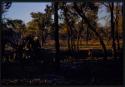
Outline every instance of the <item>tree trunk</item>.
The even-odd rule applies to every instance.
[[[68,40],[67,41],[68,45],[68,49],[69,51],[71,47],[70,46],[70,33],[68,28],[67,26],[68,32]]]
[[[77,38],[77,51],[79,51],[80,41],[80,33],[78,33]]]
[[[58,70],[60,66],[58,65],[60,65],[60,61],[59,56],[60,50],[59,37],[59,33],[58,20],[58,2],[54,2],[54,17],[55,27],[54,25],[55,29],[55,42],[56,56],[55,62],[56,64],[56,69]]]
[[[120,51],[124,54],[120,55],[121,56],[120,59],[123,64],[123,60],[125,59],[123,59],[125,56],[124,52],[125,48],[125,36],[124,38],[125,30],[125,15],[124,17],[125,9],[124,11],[125,6],[125,2],[123,0],[122,5],[122,18],[123,16],[122,21],[122,31],[123,29],[122,38],[123,42],[122,51]]]
[[[88,42],[89,36],[88,28],[87,26],[87,30],[86,41],[86,46],[88,46]]]
[[[41,34],[42,38],[42,48],[44,44],[44,39],[43,30],[42,32],[42,36]]]
[[[119,21],[118,23],[119,19],[119,12],[118,3],[117,1],[116,12],[116,22],[115,20],[116,24],[116,34],[117,44],[117,48],[119,51],[120,48],[119,39],[118,26]]]
[[[114,20],[114,12],[113,14],[114,6],[114,2],[111,2],[110,8],[111,14],[111,30],[112,42],[113,54],[114,58],[116,58],[116,48],[115,37],[115,33]]]
[[[64,14],[67,27],[68,31],[68,50],[71,51],[72,50],[72,46],[71,37],[72,36],[71,33],[71,26],[68,25],[70,25],[68,21],[67,13],[67,9],[65,7],[64,9]]]

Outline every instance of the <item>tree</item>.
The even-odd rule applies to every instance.
[[[13,2],[7,1],[3,1],[5,2],[0,2],[0,8],[2,16],[5,12],[7,12],[7,10],[11,7],[12,3]]]
[[[73,14],[72,15],[72,11],[71,2],[70,4],[68,3],[61,3],[60,6],[61,12],[64,18],[64,22],[62,23],[66,24],[67,28],[67,37],[68,35],[67,39],[68,37],[67,44],[68,42],[68,47],[69,51],[77,50],[78,46],[78,43],[76,48],[76,42],[75,44],[76,40],[75,42],[76,38],[77,38],[77,42],[79,42],[80,32],[78,31],[80,31],[77,26],[77,23],[79,19],[77,15]]]
[[[8,20],[8,25],[12,27],[15,31],[20,33],[22,37],[23,37],[25,29],[26,29],[26,25],[24,24],[22,20],[18,19],[14,19],[16,20]]]
[[[122,15],[122,10],[121,12],[122,8],[120,4],[121,3],[116,2],[115,11],[115,25],[116,31],[115,31],[117,43],[117,49],[120,50],[120,39],[119,35],[121,31],[121,29],[122,23],[119,23],[123,21],[121,20],[122,16],[121,13]]]
[[[40,30],[41,32],[40,36],[41,34],[42,43],[42,47],[45,41],[45,20],[48,20],[45,18],[45,14],[43,13],[37,12],[39,13],[31,13],[33,19],[33,23],[36,23],[38,30]],[[39,32],[40,31],[38,31],[38,32]]]
[[[49,30],[52,29],[52,17],[53,11],[52,7],[47,5],[45,9],[45,13],[39,12],[36,13],[34,12],[31,13],[32,19],[33,17],[32,22],[31,20],[28,24],[28,28],[34,30],[32,31],[37,33],[36,34],[41,40],[42,44],[41,45],[43,46],[48,35],[51,31]]]
[[[57,69],[59,69],[59,64],[60,66],[59,61],[60,60],[59,57],[60,50],[59,37],[59,33],[58,20],[58,2],[54,2],[54,23],[55,33],[54,31],[55,35],[55,45],[56,53],[56,57],[55,61]]]
[[[112,41],[113,53],[115,59],[116,57],[116,49],[115,36],[115,32],[114,19],[114,12],[113,14],[114,7],[114,3],[112,1],[111,4],[109,4],[110,9],[111,13],[111,29]]]
[[[100,43],[101,44],[105,54],[105,56],[104,60],[108,59],[107,58],[107,52],[106,47],[103,41],[103,40],[96,30],[95,26],[94,28],[93,25],[95,25],[95,24],[94,22],[92,26],[92,24],[91,22],[90,24],[90,20],[86,17],[85,12],[83,12],[83,10],[79,8],[79,6],[75,3],[74,2],[74,6],[73,6],[75,10],[85,21],[85,22],[88,26],[95,34],[97,36],[98,36]],[[89,5],[91,9],[96,8],[93,4],[92,6],[92,3],[87,4]],[[81,8],[85,7],[83,6],[85,5],[81,5]],[[96,11],[96,9],[93,10]]]
[[[108,8],[107,9],[110,14],[110,21],[111,27],[110,25],[111,29],[111,33],[112,43],[113,55],[115,59],[117,55],[116,56],[118,49],[119,51],[120,45],[120,40],[119,42],[120,35],[121,34],[118,34],[122,32],[122,28],[121,27],[122,23],[119,22],[122,22],[120,18],[121,17],[123,17],[118,15],[120,15],[122,11],[119,11],[122,9],[122,5],[119,5],[122,3],[116,2],[112,2],[110,3],[103,3],[104,6]]]
[[[2,54],[2,58],[0,59],[3,59],[3,54],[5,51],[5,44],[9,42],[3,38],[3,36],[5,36],[5,34],[3,34],[4,31],[5,33],[5,29],[9,29],[7,27],[7,23],[3,21],[7,18],[3,18],[4,13],[6,13],[9,8],[10,8],[12,3],[8,1],[3,1],[5,2],[0,2],[0,12],[2,16],[1,15],[0,20],[1,30],[0,35],[2,35],[2,37],[1,36],[0,38],[2,43],[1,44],[0,43],[1,47],[0,53]],[[1,56],[1,55],[0,54],[0,56]],[[2,32],[2,33],[1,33],[1,32]]]

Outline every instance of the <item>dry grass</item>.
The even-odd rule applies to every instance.
[[[98,49],[102,48],[99,41],[92,40],[88,41],[88,43],[87,45],[85,40],[83,41],[84,40],[80,41],[79,49],[80,48],[81,49],[94,48],[98,48]],[[55,43],[54,40],[50,40],[46,41],[46,42],[44,46],[46,48],[54,48],[55,47]],[[68,48],[67,40],[59,40],[60,44],[60,48],[64,49]],[[106,42],[108,41],[104,41],[105,44],[107,49],[111,49],[112,47],[112,41]],[[120,40],[120,48],[122,46],[122,42],[124,42]],[[77,42],[75,41],[76,46],[77,44]]]

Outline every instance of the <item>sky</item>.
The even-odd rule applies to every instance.
[[[101,9],[98,10],[98,14],[96,15],[98,15],[98,19],[102,19],[97,22],[102,25],[99,26],[105,26],[106,22],[104,18],[103,20],[104,17],[106,16],[106,17],[110,15],[111,14],[107,12],[107,8],[103,5],[102,4],[99,8]]]
[[[20,3],[16,2],[18,3],[12,3],[12,5],[9,9],[7,13],[4,14],[5,17],[12,19],[20,19],[24,21],[24,23],[26,23],[30,21],[32,19],[30,13],[33,12],[44,12],[44,10],[47,4],[51,4],[49,3],[45,3],[41,2],[43,3],[39,3],[35,2],[37,3],[31,2],[32,3],[26,2],[28,3],[24,2],[26,3],[21,2],[23,3],[19,2]]]
[[[44,12],[44,10],[47,4],[51,4],[48,2],[44,3],[46,2],[40,2],[42,3],[38,2],[35,2],[37,3],[33,2],[28,3],[30,2],[25,3],[27,2],[22,3],[24,2],[18,2],[16,3],[12,3],[12,5],[9,9],[8,12],[7,12],[3,15],[7,18],[14,19],[20,19],[24,21],[24,23],[27,23],[32,19],[30,13],[33,12]],[[106,8],[102,6],[101,6],[99,10],[98,17],[99,19],[107,15],[106,10]],[[106,20],[102,20],[98,22],[102,25],[99,26],[104,26],[106,22],[104,21]]]

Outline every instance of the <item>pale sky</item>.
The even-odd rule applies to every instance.
[[[50,2],[23,2],[25,3],[21,2],[16,2],[18,3],[12,3],[12,5],[8,11],[9,12],[7,12],[3,15],[7,18],[14,19],[20,19],[24,21],[24,23],[26,23],[30,21],[32,19],[30,13],[33,12],[44,12],[44,10],[47,4],[50,4]],[[101,17],[107,16],[105,15],[108,15],[106,11],[106,8],[105,7],[101,7],[101,9],[99,9],[98,16],[99,20]],[[106,25],[105,24],[105,20],[102,20],[98,22],[101,23],[102,26]]]
[[[35,2],[37,3],[33,2],[23,2],[25,3],[21,2],[16,2],[18,3],[12,3],[12,5],[9,9],[7,13],[6,12],[5,17],[12,19],[20,19],[24,21],[26,23],[30,21],[32,19],[30,13],[33,12],[44,12],[44,10],[47,4],[51,4],[49,3],[45,2],[47,3],[41,2],[43,3]]]

